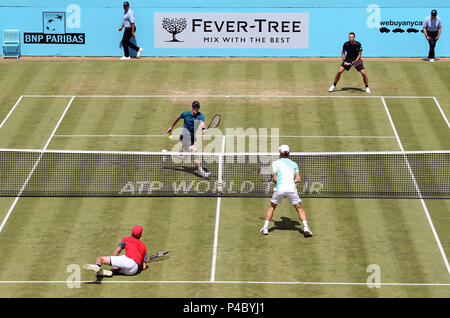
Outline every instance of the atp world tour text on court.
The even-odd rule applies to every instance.
[[[183,306],[183,313],[208,313],[212,316],[219,312],[234,313],[247,313],[257,315],[264,312],[264,303],[258,303],[236,302],[238,303],[227,302],[226,305],[208,304],[195,304],[191,302]]]

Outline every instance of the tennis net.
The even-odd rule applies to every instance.
[[[257,174],[258,170],[271,174],[271,163],[279,158],[279,154],[269,153],[195,153],[125,152],[48,150],[0,149],[0,196],[69,197],[253,197],[267,198],[272,196],[274,186],[273,182],[261,182]],[[408,152],[291,153],[290,159],[298,164],[302,181],[296,186],[301,198],[450,198],[450,151],[439,151],[419,152]],[[211,174],[204,179],[196,166],[200,163]]]

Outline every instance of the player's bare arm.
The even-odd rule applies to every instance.
[[[204,121],[203,122],[202,120],[201,125],[202,134],[205,134],[207,130],[207,129],[206,125]]]
[[[341,57],[344,63],[346,64],[345,60],[346,60],[345,50],[343,50],[342,53]]]
[[[423,32],[427,40],[430,40],[430,38],[427,33],[426,27],[423,27]]]
[[[295,183],[299,183],[301,180],[300,173],[298,172],[295,173],[294,181]]]
[[[167,135],[169,135],[175,125],[176,125],[180,118],[181,117],[177,116],[170,127],[167,129],[166,134]]]
[[[123,250],[124,249],[120,246],[118,246],[113,254],[113,256],[119,256]]]
[[[132,33],[133,38],[135,38],[135,23],[132,23],[131,26],[132,30],[131,34]]]

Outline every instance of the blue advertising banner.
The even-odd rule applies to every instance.
[[[134,11],[136,22],[136,44],[143,48],[143,56],[291,56],[306,57],[310,56],[333,57],[340,56],[343,43],[348,40],[348,32],[355,32],[357,41],[362,42],[364,57],[422,57],[427,55],[428,44],[422,31],[424,18],[435,8],[443,23],[443,31],[436,47],[437,56],[450,56],[450,33],[445,30],[446,22],[450,17],[450,2],[442,0],[438,1],[362,0],[352,0],[336,2],[331,0],[303,1],[286,0],[281,5],[273,1],[259,0],[242,2],[237,0],[221,1],[158,1],[130,0],[130,8]],[[122,56],[121,42],[123,31],[118,31],[122,21],[122,1],[100,0],[50,0],[46,1],[36,0],[9,0],[0,3],[0,29],[2,38],[4,29],[20,29],[21,54],[25,56]]]

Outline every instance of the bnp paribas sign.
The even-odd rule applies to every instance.
[[[309,13],[247,13],[201,12],[154,12],[154,48],[225,48],[300,49],[309,47]]]
[[[74,32],[72,31],[80,29],[81,14],[81,10],[79,6],[75,4],[70,4],[65,12],[64,11],[58,12],[53,11],[49,12],[43,12],[40,16],[36,15],[32,19],[41,19],[42,23],[41,30],[24,31],[24,44],[71,44],[84,45],[86,41],[86,37],[85,33]]]

